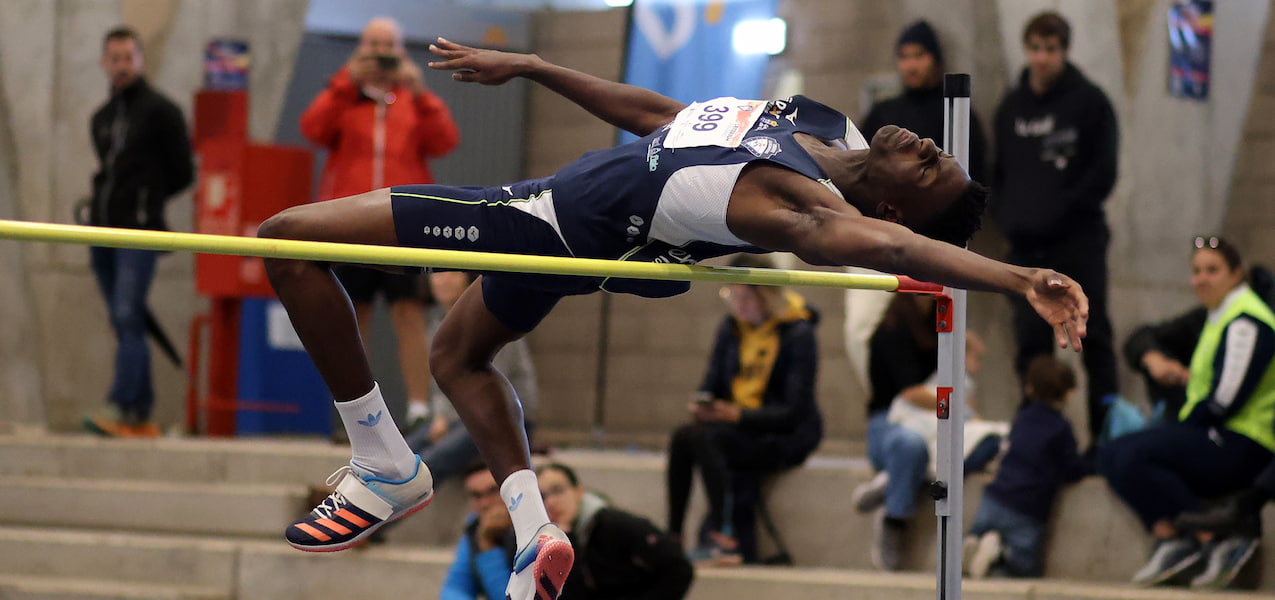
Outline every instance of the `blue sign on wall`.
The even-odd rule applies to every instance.
[[[772,19],[775,15],[776,0],[637,0],[632,7],[625,76],[626,83],[650,89],[686,103],[724,96],[755,99],[761,95],[768,54],[739,54],[734,51],[732,42],[735,26],[742,21]],[[623,141],[635,139],[630,134],[624,134]]]

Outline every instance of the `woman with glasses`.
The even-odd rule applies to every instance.
[[[1246,282],[1246,268],[1236,247],[1219,237],[1200,237],[1195,240],[1191,261],[1190,285],[1205,310],[1203,325],[1189,363],[1176,375],[1185,383],[1186,401],[1169,424],[1120,437],[1101,449],[1098,466],[1114,492],[1131,507],[1156,541],[1149,563],[1134,576],[1134,581],[1149,585],[1170,582],[1189,582],[1192,587],[1226,587],[1257,545],[1252,535],[1221,536],[1209,531],[1185,532],[1174,524],[1179,514],[1202,509],[1200,498],[1227,494],[1247,487],[1275,455],[1275,313]]]
[[[559,600],[679,600],[685,596],[693,580],[693,569],[679,545],[647,519],[611,506],[599,495],[585,491],[573,469],[561,463],[550,463],[537,468],[539,487],[549,518],[566,532],[576,551],[575,565],[564,585]]]

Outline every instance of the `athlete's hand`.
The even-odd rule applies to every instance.
[[[1025,295],[1027,300],[1036,311],[1053,329],[1057,343],[1062,348],[1072,347],[1076,351],[1080,351],[1082,347],[1081,339],[1087,335],[1088,303],[1087,297],[1076,282],[1070,278],[1055,271],[1047,269],[1036,269],[1030,279],[1030,286]]]
[[[452,42],[440,37],[437,42],[429,46],[430,51],[446,60],[430,62],[426,65],[433,69],[455,71],[451,77],[457,81],[479,83],[485,85],[500,85],[523,73],[529,60],[535,59],[534,55],[512,53],[493,50],[473,48]]]

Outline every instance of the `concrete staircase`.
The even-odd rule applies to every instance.
[[[306,554],[291,549],[280,538],[284,526],[306,510],[307,489],[348,460],[348,450],[318,442],[253,440],[107,440],[77,436],[0,435],[0,568],[0,599],[40,600],[159,599],[289,600],[294,599],[432,597],[443,579],[466,506],[456,482],[443,485],[434,504],[391,531],[384,546],[331,554]],[[779,477],[770,495],[772,510],[800,566],[796,568],[747,568],[700,571],[691,597],[696,600],[783,597],[819,599],[918,600],[934,598],[933,516],[918,517],[912,535],[911,573],[883,574],[870,571],[867,558],[871,535],[870,520],[837,501],[869,473],[860,460],[817,458],[804,468]],[[1101,481],[1090,481],[1070,490],[1063,501],[1050,552],[1049,573],[1064,579],[969,581],[964,586],[966,598],[1053,600],[1157,599],[1234,597],[1160,588],[1143,591],[1120,582],[1144,559],[1144,538],[1121,507],[1113,507]],[[585,482],[631,510],[663,520],[663,458],[657,454],[561,450],[552,457],[576,467]],[[967,503],[971,512],[982,482],[972,480]],[[1247,597],[1275,600],[1275,595],[1243,594]]]

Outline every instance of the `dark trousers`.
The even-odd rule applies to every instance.
[[[667,476],[668,502],[668,523],[670,534],[679,535],[683,532],[685,515],[690,495],[694,469],[698,465],[707,494],[709,506],[708,527],[714,531],[729,532],[738,539],[743,535],[755,541],[754,531],[733,531],[735,511],[745,511],[749,513],[747,522],[752,522],[755,505],[757,480],[754,474],[772,471],[781,468],[777,454],[772,445],[741,431],[734,425],[722,423],[692,423],[681,427],[674,432],[669,448]],[[750,498],[735,498],[736,490],[749,494]],[[744,504],[739,500],[750,500]]]
[[[1105,445],[1098,452],[1098,472],[1106,478],[1111,489],[1133,509],[1148,530],[1158,521],[1173,519],[1184,512],[1201,510],[1201,499],[1227,494],[1249,486],[1271,461],[1272,453],[1261,445],[1245,436],[1226,429],[1211,429],[1189,423],[1174,423],[1122,436]]]
[[[1108,280],[1107,255],[1110,237],[1104,226],[1102,230],[1083,234],[1044,248],[1012,249],[1006,260],[1012,264],[1029,267],[1051,268],[1072,278],[1080,285],[1088,297],[1089,305],[1088,335],[1083,341],[1082,359],[1088,378],[1088,425],[1091,438],[1097,441],[1105,415],[1104,397],[1117,393],[1117,369],[1112,337],[1112,328],[1108,312]],[[1032,358],[1054,352],[1056,345],[1052,327],[1038,316],[1027,301],[1016,296],[1011,299],[1014,308],[1013,321],[1017,345],[1016,368],[1021,378]]]
[[[90,262],[108,311],[109,318],[117,340],[113,380],[109,393],[109,401],[117,405],[125,420],[146,421],[150,419],[154,398],[151,376],[151,362],[146,336],[147,295],[154,277],[158,252],[143,250],[90,247]]]

